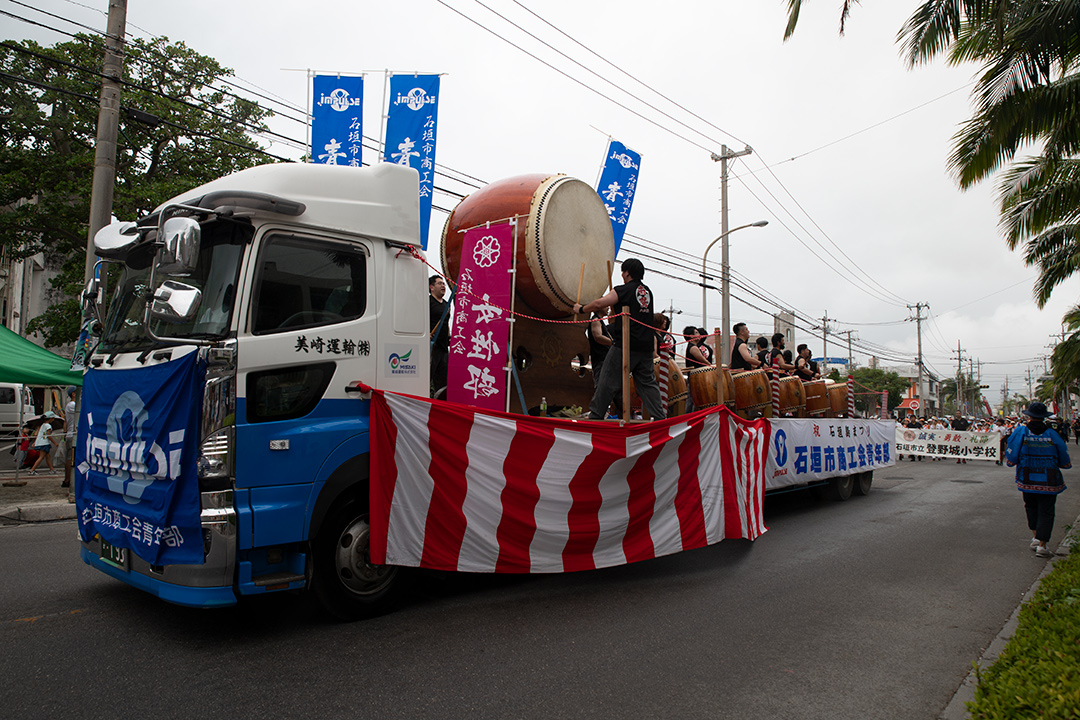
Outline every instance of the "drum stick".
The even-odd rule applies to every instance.
[[[609,293],[613,289],[612,278],[611,280],[612,272],[612,263],[610,260],[606,262],[607,268],[608,285]]]
[[[585,263],[582,261],[579,277],[579,285],[577,293],[576,303],[580,303],[583,284],[583,279],[585,267]],[[578,315],[575,313],[575,320],[578,320]]]

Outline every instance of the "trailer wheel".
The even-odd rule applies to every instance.
[[[339,620],[350,621],[382,614],[391,609],[403,590],[403,569],[396,566],[372,564],[370,557],[370,534],[369,513],[367,507],[354,501],[345,504],[333,511],[321,528],[314,544],[313,561],[312,590],[322,609]]]
[[[830,498],[837,501],[842,501],[846,500],[851,496],[854,484],[854,480],[852,474],[834,478],[830,481],[828,493]]]
[[[853,490],[855,494],[863,496],[868,495],[871,489],[873,475],[873,471],[868,471],[859,474],[856,478],[854,483]]]

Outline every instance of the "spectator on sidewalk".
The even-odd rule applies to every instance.
[[[76,430],[77,414],[75,398],[77,390],[74,386],[69,386],[66,391],[67,397],[67,402],[65,406],[65,438],[64,451],[65,475],[60,487],[71,487],[71,471],[73,459],[73,453],[76,437]]]
[[[55,417],[53,413],[46,412],[46,420],[39,425],[34,441],[33,448],[39,452],[39,456],[31,468],[30,474],[36,474],[37,470],[40,465],[42,460],[46,461],[50,472],[55,472],[51,457],[52,448],[59,445],[53,436],[53,430],[52,421]]]
[[[1017,468],[1015,479],[1019,491],[1023,493],[1027,521],[1033,535],[1030,545],[1038,557],[1050,557],[1054,554],[1047,546],[1054,527],[1056,496],[1066,489],[1061,469],[1071,468],[1071,462],[1066,445],[1059,435],[1047,425],[1046,420],[1050,414],[1042,402],[1033,402],[1023,413],[1030,418],[1026,425],[1019,426],[1009,438],[1005,459],[1008,466]]]

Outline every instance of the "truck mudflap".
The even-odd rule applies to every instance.
[[[237,518],[233,490],[200,493],[201,507],[200,517],[205,561],[201,564],[152,565],[125,548],[114,547],[97,535],[82,543],[81,558],[90,566],[112,577],[172,603],[193,607],[218,607],[236,604],[237,596],[234,587],[236,572]]]

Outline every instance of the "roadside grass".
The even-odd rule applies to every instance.
[[[1055,562],[1052,570],[1040,583],[1034,595],[1020,610],[1017,630],[995,662],[986,671],[975,670],[978,678],[974,701],[966,704],[970,718],[977,720],[1014,720],[1020,718],[1038,718],[1053,719],[1080,718],[1080,548],[1073,538],[1070,555]]]

